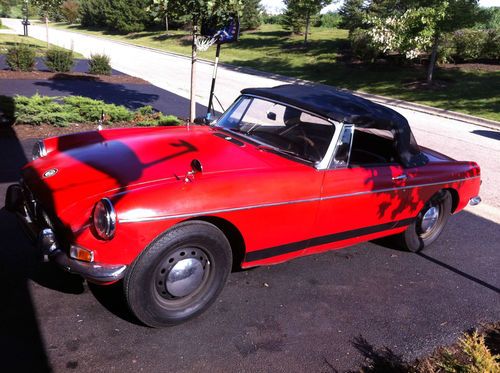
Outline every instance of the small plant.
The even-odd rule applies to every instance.
[[[47,66],[51,71],[56,72],[69,72],[72,68],[74,63],[73,56],[73,50],[65,50],[58,48],[52,48],[47,50],[45,58],[45,62]]]
[[[182,123],[182,121],[177,117],[173,115],[169,115],[165,116],[162,115],[158,120],[158,125],[161,126],[174,126],[181,125]]]
[[[440,361],[435,364],[445,372],[483,373],[485,372],[492,373],[500,373],[500,355],[494,355],[486,344],[484,335],[480,334],[476,331],[471,334],[465,334],[459,341],[458,345],[460,353],[455,353],[446,349],[442,354]]]
[[[92,54],[89,60],[89,73],[97,75],[111,75],[112,70],[110,63],[110,57],[104,54]]]
[[[35,57],[36,54],[34,49],[29,46],[25,44],[18,44],[11,47],[7,50],[6,62],[11,69],[15,71],[33,71],[36,62]]]

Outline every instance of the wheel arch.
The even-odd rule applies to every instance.
[[[451,213],[453,214],[456,210],[458,206],[460,200],[459,196],[458,191],[452,188],[445,188],[447,189],[442,189],[449,192],[452,198],[452,202]]]
[[[228,240],[233,254],[233,262],[232,266],[234,271],[241,270],[241,265],[243,261],[245,255],[246,249],[244,238],[239,230],[234,224],[227,220],[219,217],[213,216],[199,216],[185,221],[187,222],[194,221],[203,221],[211,224],[215,226],[222,231]]]

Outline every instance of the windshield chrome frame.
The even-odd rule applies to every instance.
[[[236,104],[244,97],[256,98],[273,103],[293,108],[331,123],[334,129],[334,133],[329,146],[322,160],[316,163],[300,157],[293,157],[301,160],[319,170],[323,170],[328,169],[333,156],[335,154],[336,144],[340,135],[340,133],[343,128],[343,123],[335,121],[322,115],[309,111],[300,107],[277,100],[255,95],[247,94],[243,94],[238,97],[217,121],[212,126],[235,134],[249,140],[250,141],[267,147],[276,149],[278,153],[281,149],[251,137],[247,136],[243,133],[236,132],[222,126],[217,125],[221,120],[232,111]]]

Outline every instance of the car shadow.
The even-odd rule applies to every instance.
[[[470,132],[477,135],[478,135],[496,140],[500,140],[500,133],[499,131],[483,130],[474,130]]]

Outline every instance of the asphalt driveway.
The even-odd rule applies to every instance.
[[[128,312],[121,296],[120,285],[106,288],[89,286],[77,277],[68,275],[49,265],[38,265],[35,248],[26,240],[13,215],[0,208],[0,292],[3,301],[0,310],[0,357],[4,371],[29,371],[138,372],[248,371],[257,372],[329,372],[355,370],[379,358],[399,368],[403,359],[412,359],[432,351],[435,347],[454,342],[461,332],[484,322],[498,321],[500,313],[500,286],[498,244],[500,237],[498,224],[465,212],[452,218],[437,244],[424,254],[418,255],[394,250],[375,243],[367,243],[350,248],[295,260],[281,265],[233,273],[219,300],[210,310],[195,320],[178,327],[156,330],[139,325]],[[0,164],[0,198],[2,207],[6,186],[17,179],[17,172],[34,140],[19,141],[14,137],[0,137],[3,160]]]

